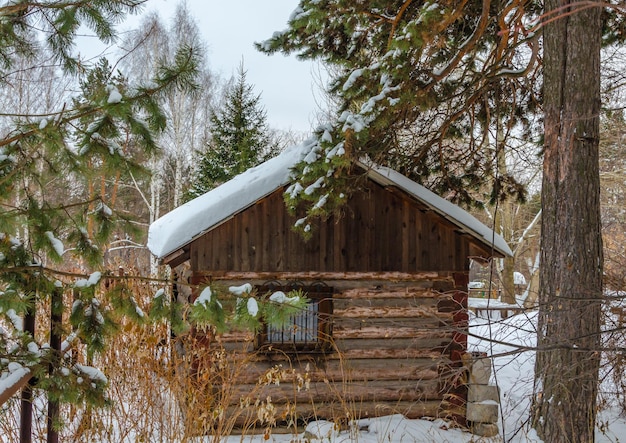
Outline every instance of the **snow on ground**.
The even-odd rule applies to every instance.
[[[271,434],[269,442],[275,443],[305,442],[307,439],[312,442],[318,441],[326,443],[442,443],[500,442],[500,438],[481,438],[457,429],[449,429],[447,423],[442,420],[410,420],[401,415],[392,415],[376,418],[359,420],[354,422],[350,430],[338,431],[333,423],[325,421],[316,421],[308,424],[304,433],[297,436],[286,434]],[[231,436],[223,440],[226,443],[264,443],[268,441],[264,435],[253,435],[251,436]],[[212,441],[208,437],[198,442],[207,442]]]
[[[500,435],[493,438],[483,438],[455,429],[449,429],[444,421],[412,420],[396,415],[356,421],[349,430],[337,430],[332,422],[322,421],[311,422],[306,428],[306,432],[297,436],[277,434],[269,436],[272,443],[282,443],[309,440],[314,436],[325,443],[413,443],[476,442],[539,443],[543,442],[528,425],[528,420],[533,384],[535,352],[531,349],[536,345],[536,311],[530,311],[504,319],[492,320],[472,314],[470,318],[470,334],[468,351],[486,352],[494,357],[492,380],[501,389]],[[626,417],[620,416],[619,411],[615,408],[601,411],[598,422],[607,424],[596,431],[596,443],[618,443],[626,440]],[[268,440],[262,435],[250,436],[232,436],[225,439],[225,443],[237,443],[241,442],[264,443]],[[492,300],[488,302],[491,308],[508,307]],[[476,299],[469,304],[482,306],[488,301]],[[197,442],[210,442],[208,437]]]

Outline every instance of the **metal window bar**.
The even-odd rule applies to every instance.
[[[267,326],[267,336],[266,343],[277,344],[296,344],[300,345],[315,344],[319,341],[318,333],[319,323],[319,303],[314,301],[308,304],[305,310],[294,316],[289,324],[282,328]]]

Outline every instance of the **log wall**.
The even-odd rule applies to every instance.
[[[221,397],[240,417],[240,421],[253,420],[260,404],[270,399],[280,417],[295,413],[300,419],[323,418],[335,420],[402,413],[411,418],[451,416],[458,418],[464,414],[459,408],[463,402],[453,400],[463,397],[460,356],[466,349],[466,336],[458,332],[467,328],[466,299],[459,289],[467,280],[466,274],[423,273],[404,276],[405,280],[381,279],[376,276],[359,274],[360,278],[335,279],[337,274],[316,275],[327,278],[322,282],[333,288],[332,345],[326,353],[258,352],[254,346],[254,336],[250,333],[231,333],[215,337],[212,346],[226,354],[230,374],[221,378],[220,388],[225,394]],[[239,285],[246,281],[261,285],[263,281],[239,280],[237,274],[208,275],[204,273],[195,273],[194,281],[212,280],[214,284]],[[302,282],[302,275],[283,274],[273,276],[285,279],[296,277]]]
[[[259,410],[286,420],[292,417],[342,419],[402,413],[411,418],[449,416],[463,423],[465,398],[461,357],[467,347],[467,288],[470,257],[491,255],[478,241],[458,231],[457,227],[403,192],[369,181],[348,201],[341,215],[317,223],[308,242],[292,230],[297,218],[287,213],[281,188],[195,239],[173,260],[190,262],[193,285],[207,284],[228,286],[249,283],[260,286],[269,281],[311,283],[319,281],[334,289],[332,312],[332,341],[322,352],[294,352],[274,348],[272,353],[256,348],[253,334],[226,334],[212,338],[211,347],[219,361],[212,361],[207,370],[211,375],[211,395],[229,410],[227,416],[240,418],[240,422],[261,420]],[[206,346],[206,337],[200,340]]]

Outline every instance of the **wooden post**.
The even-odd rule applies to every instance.
[[[59,288],[55,288],[51,296],[50,333],[50,361],[48,369],[49,376],[53,376],[54,371],[59,365],[61,353],[61,330],[63,307],[63,291]],[[59,420],[59,401],[48,399],[47,436],[47,443],[58,443],[59,439],[58,431],[54,427]]]
[[[32,390],[34,383],[34,378],[30,378],[29,382],[23,389],[21,395],[20,435],[20,443],[32,443]],[[35,326],[35,310],[33,305],[27,311],[24,317],[24,331],[30,333],[34,338]]]

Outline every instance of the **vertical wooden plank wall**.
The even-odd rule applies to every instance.
[[[286,212],[281,189],[254,204],[191,243],[192,270],[286,272],[295,271],[346,272],[382,272],[463,271],[467,269],[471,238],[458,232],[451,223],[424,208],[401,192],[371,182],[365,191],[353,195],[342,216],[329,218],[314,228],[312,238],[307,241],[291,229],[297,219]]]

